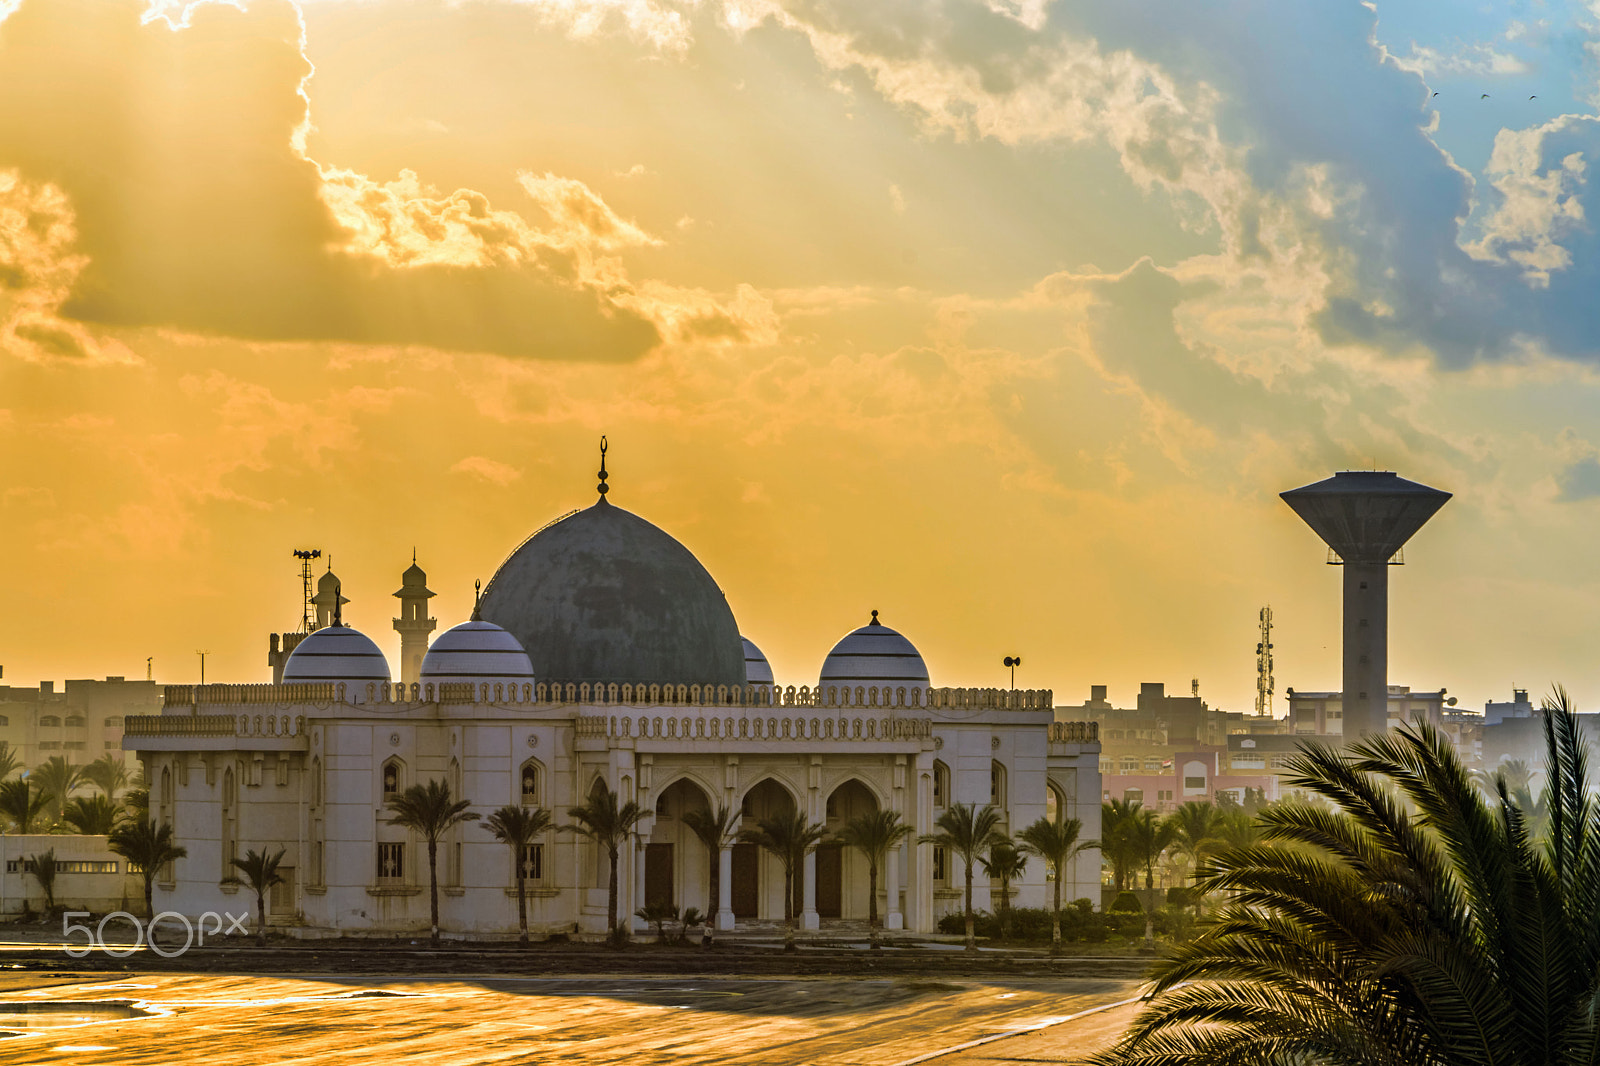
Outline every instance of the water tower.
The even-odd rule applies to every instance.
[[[1387,628],[1388,566],[1395,562],[1404,544],[1451,498],[1451,494],[1412,482],[1386,471],[1343,471],[1326,480],[1281,493],[1281,498],[1322,538],[1336,557],[1328,562],[1343,565],[1343,720],[1345,737],[1353,738],[1387,729]]]

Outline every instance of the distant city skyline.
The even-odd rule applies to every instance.
[[[120,675],[176,683],[222,681],[265,680],[267,634],[299,623],[295,548],[321,548],[343,580],[349,621],[374,637],[398,670],[394,592],[415,548],[442,629],[469,616],[473,589],[534,529],[593,500],[597,437],[608,434],[613,503],[649,517],[699,556],[784,684],[811,684],[831,644],[877,611],[922,650],[937,685],[1008,686],[1004,656],[1022,656],[1015,682],[1073,705],[1105,683],[1114,701],[1155,680],[1233,711],[1253,708],[1258,610],[1274,608],[1277,692],[1340,688],[1339,570],[1276,494],[1345,469],[1388,469],[1455,495],[1392,572],[1388,681],[1457,696],[1465,709],[1563,683],[1583,708],[1599,708],[1600,331],[1592,307],[1600,260],[1600,19],[1586,3],[1126,5],[1007,0],[900,7],[842,2],[617,0],[181,3],[139,0],[0,0],[1,98],[0,182],[0,556],[7,560],[0,685]]]

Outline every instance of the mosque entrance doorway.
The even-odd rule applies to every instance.
[[[820,918],[840,918],[842,914],[843,880],[842,845],[836,844],[818,846],[816,853],[816,910]]]
[[[820,918],[863,920],[868,917],[869,876],[867,858],[858,849],[834,843],[818,847],[816,854],[816,911]],[[826,828],[835,838],[852,820],[878,814],[879,803],[872,791],[859,780],[853,778],[843,782],[829,794],[826,804]],[[884,886],[880,868],[880,890]]]
[[[645,856],[645,903],[647,907],[656,905],[673,906],[673,859],[674,845],[670,843],[651,843],[646,845]]]
[[[758,916],[759,906],[758,874],[760,857],[758,845],[748,843],[737,843],[732,848],[731,863],[732,867],[731,906],[734,916],[741,919],[753,919]]]
[[[783,866],[777,857],[752,844],[734,848],[731,892],[735,917],[781,920],[784,915],[784,885]],[[797,808],[793,794],[774,778],[768,777],[755,784],[745,795],[742,802],[740,827],[741,831],[758,831],[762,821],[782,821],[794,818]],[[797,897],[796,914],[800,910]]]

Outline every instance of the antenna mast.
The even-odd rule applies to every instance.
[[[1259,612],[1259,640],[1257,648],[1257,681],[1256,714],[1259,718],[1271,715],[1274,690],[1273,663],[1271,635],[1273,614],[1270,606],[1264,606]]]
[[[313,597],[313,582],[312,561],[321,557],[321,552],[317,549],[296,549],[293,553],[294,557],[300,561],[303,592],[302,600],[303,614],[300,630],[308,634],[317,629],[315,604]]]

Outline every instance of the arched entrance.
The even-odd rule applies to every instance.
[[[703,789],[687,778],[681,778],[659,793],[656,803],[654,828],[645,846],[645,905],[662,903],[682,908],[693,907],[707,913],[710,861],[715,861],[693,831],[682,820],[689,811],[709,809],[709,800]]]
[[[755,844],[740,842],[732,850],[731,906],[736,919],[770,918],[782,920],[783,914],[783,872],[781,862]],[[793,816],[798,809],[790,792],[772,778],[766,778],[759,782],[746,793],[741,808],[741,830],[754,830],[761,819]]]
[[[818,846],[816,860],[816,908],[819,918],[865,919],[868,915],[868,895],[870,888],[869,866],[866,858],[858,849],[842,847],[836,840]],[[877,813],[879,805],[873,793],[857,779],[851,779],[838,786],[828,797],[826,808],[826,826],[831,836],[836,836],[850,820],[860,816]],[[880,890],[883,872],[880,868]]]

